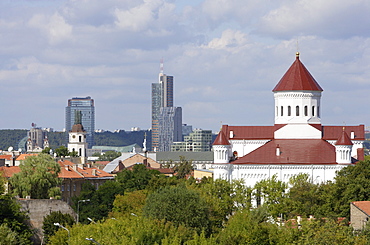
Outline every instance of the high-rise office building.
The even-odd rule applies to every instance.
[[[178,141],[182,140],[182,107],[161,107],[159,116],[158,120],[159,130],[159,144],[158,151],[170,151],[172,143]]]
[[[173,76],[168,76],[163,73],[163,64],[161,64],[161,71],[159,75],[159,83],[152,83],[152,146],[153,150],[159,149],[159,123],[160,109],[163,107],[173,107],[174,102],[173,95]]]
[[[66,119],[65,123],[66,133],[66,139],[68,139],[68,134],[72,127],[76,122],[76,115],[80,115],[81,118],[79,118],[83,127],[86,132],[86,142],[88,143],[88,147],[91,148],[94,144],[95,117],[94,100],[89,96],[84,98],[76,97],[68,100],[68,105],[66,108]]]

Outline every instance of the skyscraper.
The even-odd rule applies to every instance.
[[[172,143],[178,141],[182,140],[182,107],[161,107],[159,116],[158,120],[159,130],[159,144],[158,151],[170,151]]]
[[[159,123],[160,109],[163,107],[173,107],[173,76],[168,76],[163,73],[163,63],[161,63],[161,71],[159,75],[159,83],[152,83],[152,149],[158,149],[159,145]]]
[[[68,100],[68,105],[66,108],[66,117],[65,126],[67,134],[66,138],[68,138],[68,133],[72,128],[76,121],[75,115],[81,115],[81,118],[77,119],[80,120],[86,133],[86,142],[88,143],[88,147],[91,148],[94,144],[95,117],[94,100],[89,96],[85,98],[75,97]],[[79,111],[81,113],[75,113]]]

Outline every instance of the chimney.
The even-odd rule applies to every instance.
[[[144,158],[143,163],[145,166],[148,166],[148,162],[146,158],[145,160]]]
[[[281,152],[280,151],[279,143],[276,147],[276,156],[280,156]]]
[[[93,176],[97,176],[96,173],[96,169],[92,169],[92,174]]]

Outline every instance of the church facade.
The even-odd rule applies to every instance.
[[[338,170],[364,159],[363,143],[365,139],[364,125],[352,126],[322,126],[320,109],[321,95],[323,90],[300,60],[297,52],[296,59],[288,70],[273,90],[275,102],[274,110],[275,122],[274,126],[235,126],[223,125],[213,145],[214,159],[214,177],[228,180],[243,179],[247,186],[253,186],[258,182],[276,175],[277,179],[286,182],[293,176],[302,173],[308,174],[313,183],[319,183],[333,180]]]

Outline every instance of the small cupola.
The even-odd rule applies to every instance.
[[[228,140],[225,135],[225,133],[221,130],[218,135],[213,144],[214,158],[214,163],[229,163],[230,159],[232,156],[231,150],[231,146]]]
[[[352,150],[353,144],[350,138],[346,132],[344,126],[341,134],[335,144],[336,154],[336,159],[337,163],[342,164],[351,164],[352,160],[351,154],[352,156]]]

